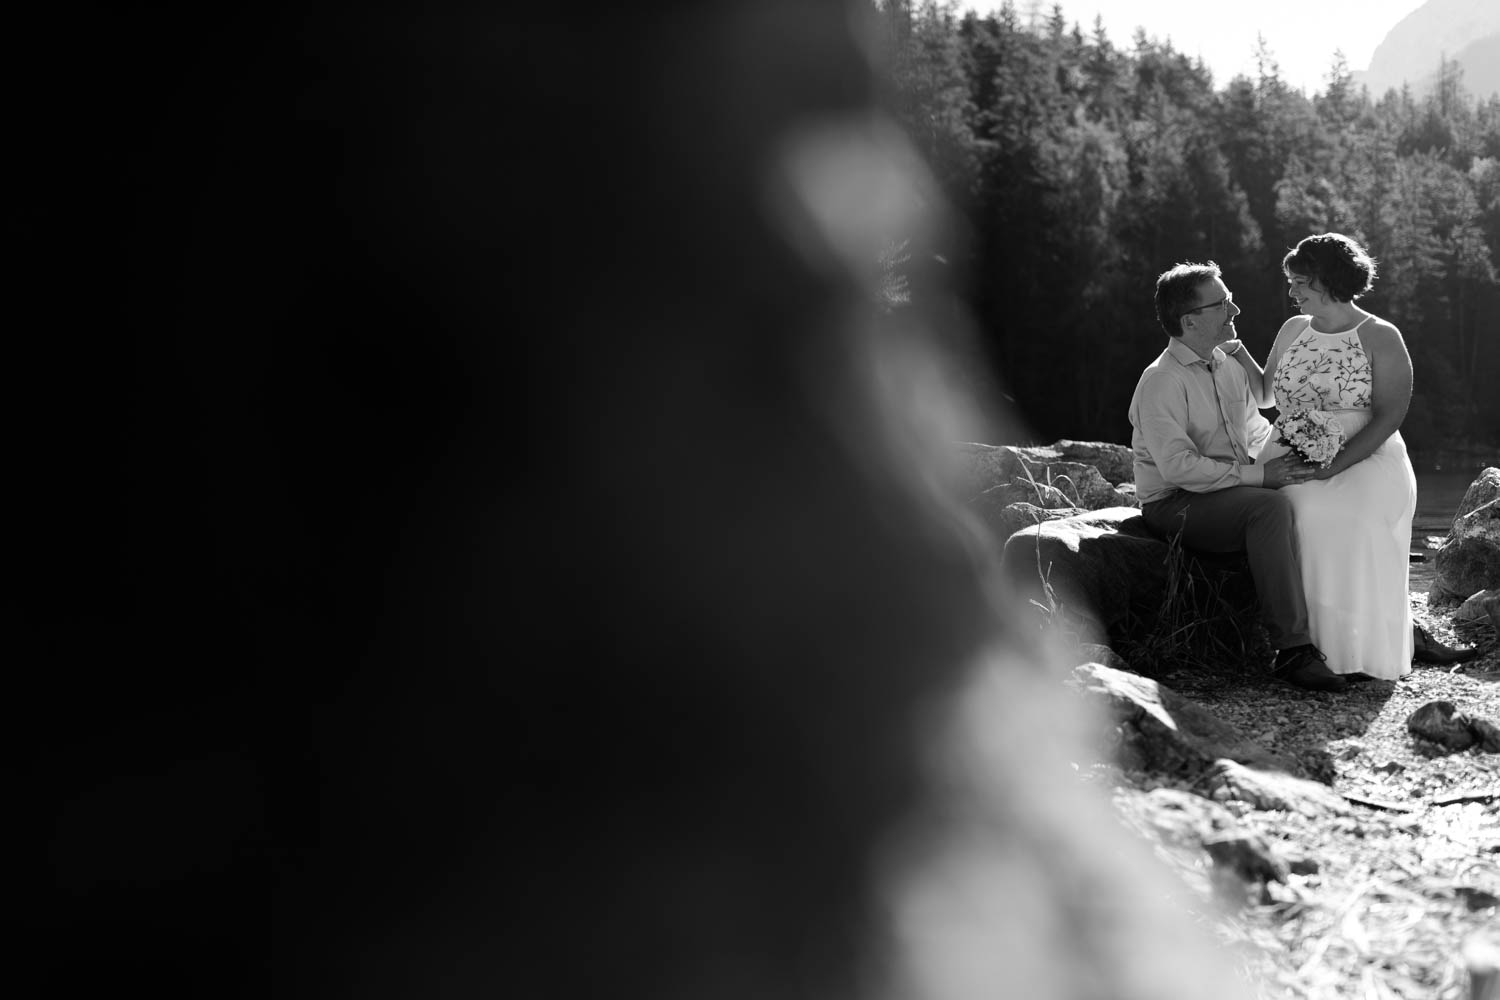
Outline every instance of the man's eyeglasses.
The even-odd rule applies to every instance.
[[[1180,315],[1186,315],[1214,308],[1219,306],[1233,303],[1232,294],[1220,300],[1204,305],[1183,311]]]

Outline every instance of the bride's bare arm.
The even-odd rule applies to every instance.
[[[1250,389],[1257,405],[1262,408],[1268,408],[1275,405],[1273,382],[1274,373],[1280,357],[1294,336],[1297,325],[1293,320],[1288,320],[1280,329],[1269,353],[1264,368],[1256,361],[1248,348],[1240,341],[1232,341],[1220,346],[1227,352],[1234,351],[1232,355],[1244,368],[1249,379]],[[1240,344],[1239,349],[1235,348],[1234,344]]]

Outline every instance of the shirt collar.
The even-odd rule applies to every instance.
[[[1185,367],[1195,364],[1202,364],[1211,370],[1215,367],[1210,361],[1201,357],[1178,338],[1169,338],[1167,353],[1173,357],[1177,362]],[[1223,357],[1217,345],[1213,350],[1211,360],[1215,362],[1221,361]]]

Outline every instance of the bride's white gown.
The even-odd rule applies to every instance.
[[[1294,508],[1312,638],[1336,673],[1360,673],[1391,680],[1409,672],[1413,651],[1413,636],[1408,591],[1410,534],[1416,499],[1416,482],[1403,439],[1397,431],[1370,456],[1332,478],[1283,488]],[[1335,414],[1349,439],[1371,420],[1371,368],[1356,328],[1335,333],[1314,332],[1309,317],[1305,328],[1284,353],[1274,374],[1273,385],[1277,410],[1322,409]],[[1258,459],[1263,463],[1288,450],[1272,438]]]

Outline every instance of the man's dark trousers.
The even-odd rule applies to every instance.
[[[1181,542],[1185,548],[1211,553],[1245,552],[1272,646],[1280,650],[1311,642],[1292,507],[1286,497],[1276,490],[1249,486],[1238,486],[1200,494],[1183,490],[1143,505],[1142,512],[1148,524],[1166,537],[1181,532]]]

